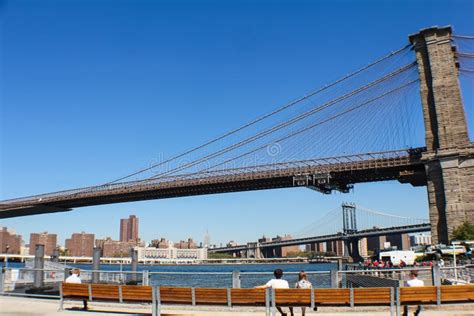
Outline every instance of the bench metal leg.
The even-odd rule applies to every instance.
[[[266,316],[270,316],[270,300],[271,302],[270,295],[270,288],[266,288],[265,291],[265,314]]]
[[[156,295],[156,287],[153,286],[152,289],[152,316],[157,316],[157,312]]]
[[[275,289],[272,288],[271,291],[271,297],[272,303],[271,312],[272,316],[276,316],[276,304],[275,293]]]
[[[62,311],[63,309],[64,300],[63,293],[62,285],[61,283],[59,288],[60,294],[60,299],[59,304],[58,311]]]
[[[161,302],[160,287],[156,287],[156,304],[157,302],[156,308],[156,312],[157,316],[161,316]]]

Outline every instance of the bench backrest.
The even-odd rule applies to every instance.
[[[372,305],[390,305],[391,301],[394,296],[394,292],[393,288],[353,288],[353,299],[355,305],[365,305],[363,304]]]
[[[264,306],[268,304],[268,300],[265,289],[251,288],[247,289],[197,288],[159,287],[160,303],[188,304],[243,305]],[[62,297],[72,299],[145,302],[153,302],[153,290],[151,286],[116,285],[106,284],[84,284],[62,283]],[[314,305],[351,305],[351,292],[354,305],[366,305],[391,304],[394,294],[394,289],[388,288],[372,288],[332,289],[313,289],[313,295]],[[401,304],[419,303],[454,302],[474,302],[474,284],[469,285],[453,285],[443,286],[405,287],[399,288],[399,300]],[[275,304],[286,306],[311,306],[311,289],[275,289]]]
[[[275,301],[276,305],[295,306],[311,306],[311,289],[275,289]]]
[[[231,299],[232,305],[245,305],[264,306],[266,303],[266,289],[254,288],[244,289],[232,288],[231,291]]]
[[[330,288],[332,289],[315,289],[315,303],[323,305],[346,305],[350,304],[350,289],[345,288],[343,289],[336,289]]]
[[[465,301],[474,302],[474,283],[469,285],[448,285],[440,287],[441,295],[441,302],[461,302]]]
[[[63,283],[61,284],[62,290],[62,294],[64,297],[71,298],[84,299],[88,299],[89,297],[89,293],[88,284],[81,284],[67,283]]]
[[[403,303],[433,303],[437,302],[437,286],[423,286],[421,287],[404,287],[400,288],[400,301],[403,305]]]

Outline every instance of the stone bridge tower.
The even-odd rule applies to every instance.
[[[458,77],[458,70],[455,55],[455,48],[452,43],[452,28],[448,27],[435,27],[424,29],[408,38],[414,47],[420,78],[420,88],[425,128],[425,135],[427,151],[423,155],[426,169],[430,219],[433,243],[448,243],[453,230],[465,221],[474,223],[474,145],[469,139]]]

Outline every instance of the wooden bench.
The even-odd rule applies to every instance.
[[[400,304],[433,304],[469,302],[474,302],[474,285],[459,285],[393,288],[357,288],[301,289],[260,289],[256,288],[244,289],[210,288],[187,288],[101,284],[80,284],[62,283],[60,291],[61,296],[60,305],[61,310],[65,300],[110,301],[122,303],[151,303],[153,316],[161,315],[161,304],[201,305],[240,306],[265,306],[266,315],[276,314],[276,306],[304,307],[329,306],[346,306],[381,305],[390,306],[391,315],[396,302],[398,311]]]

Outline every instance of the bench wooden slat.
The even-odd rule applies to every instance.
[[[89,297],[88,284],[82,284],[66,283],[62,283],[63,296],[67,298],[83,298],[88,299]]]
[[[114,300],[118,301],[119,299],[119,286],[117,285],[103,284],[91,284],[92,299]]]
[[[167,287],[160,287],[160,296],[161,302],[166,303],[184,303],[191,304],[192,302],[192,289],[190,288]]]
[[[152,302],[152,287],[150,286],[139,286],[129,285],[125,285],[123,286],[122,287],[122,296],[124,301],[135,301],[148,302]]]
[[[320,304],[346,305],[350,303],[350,289],[314,289],[315,293],[315,303]]]
[[[390,288],[354,288],[354,304],[386,304],[390,305],[391,299]]]
[[[416,302],[427,303],[433,303],[437,301],[437,288],[434,286],[425,286],[421,287],[404,287],[400,288],[400,303],[412,303]]]
[[[310,306],[311,302],[311,289],[275,289],[275,301],[277,305],[298,306]]]
[[[196,288],[195,291],[195,295],[196,303],[199,304],[222,304],[226,305],[228,301],[227,294],[227,289],[223,288]]]
[[[253,288],[249,289],[236,289],[232,288],[231,291],[231,299],[232,305],[258,305],[260,306],[265,305],[266,302],[265,289],[257,289]]]
[[[451,285],[441,286],[441,302],[455,302],[470,301],[470,302],[474,301],[474,284],[469,285]]]

